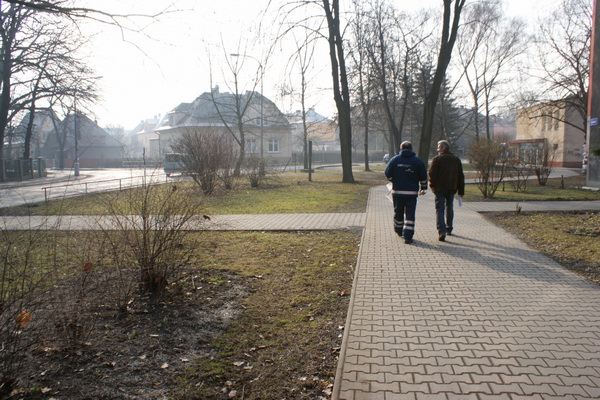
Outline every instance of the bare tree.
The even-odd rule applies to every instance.
[[[447,68],[450,62],[453,48],[457,37],[461,14],[466,0],[443,0],[444,6],[443,20],[440,47],[437,64],[432,85],[425,100],[423,119],[418,155],[425,163],[429,158],[433,128],[435,109]],[[454,1],[454,8],[451,7]]]
[[[40,13],[50,14],[60,16],[74,22],[81,20],[90,20],[117,27],[123,31],[139,31],[138,28],[128,26],[127,22],[140,18],[145,20],[149,19],[153,20],[163,14],[179,11],[172,8],[173,3],[166,3],[166,7],[151,15],[145,14],[120,14],[94,8],[84,7],[74,7],[72,0],[3,0],[3,2],[29,10]]]
[[[33,121],[40,102],[45,101],[41,106],[45,108],[53,106],[51,98],[64,97],[68,96],[70,86],[62,84],[71,77],[71,81],[83,80],[89,82],[92,75],[77,51],[85,44],[80,30],[76,30],[78,22],[85,20],[98,22],[117,28],[123,33],[127,31],[139,33],[143,33],[143,27],[138,23],[142,20],[156,20],[158,16],[175,11],[170,3],[154,15],[136,14],[118,14],[99,9],[74,6],[71,0],[5,0],[0,2],[0,34],[2,42],[0,57],[0,151],[9,126],[16,115],[21,115],[24,109],[29,112],[29,122],[25,138],[24,158],[29,156],[29,145],[33,131]],[[92,97],[82,93],[75,94],[71,90],[71,96]]]
[[[98,99],[95,90],[96,79],[92,71],[83,63],[79,51],[84,43],[68,24],[52,15],[34,12],[30,9],[20,5],[10,4],[5,12],[1,14],[2,24],[0,30],[4,49],[1,62],[2,79],[0,109],[0,150],[3,144],[6,128],[16,116],[21,115],[24,110],[28,111],[29,119],[24,137],[25,142],[23,157],[29,158],[31,138],[33,134],[33,123],[36,111],[43,100],[42,108],[52,107],[58,102],[65,102],[69,98],[80,97],[81,103]]]
[[[351,103],[349,85],[346,64],[345,44],[343,34],[345,25],[339,0],[294,0],[285,3],[280,9],[284,16],[281,25],[284,31],[279,37],[280,41],[291,31],[296,28],[314,30],[314,26],[320,26],[320,24],[311,24],[306,21],[324,19],[326,23],[326,32],[317,32],[322,38],[326,39],[328,44],[333,90],[333,95],[337,110],[342,167],[343,183],[354,183],[352,168],[352,140]],[[298,20],[289,22],[299,14]],[[314,13],[310,7],[315,7]]]
[[[572,126],[580,130],[584,136],[586,131],[588,95],[587,97],[590,68],[589,61],[591,45],[592,13],[592,2],[588,0],[563,0],[560,7],[548,17],[541,21],[536,39],[538,47],[538,56],[537,69],[532,71],[532,75],[538,79],[538,89],[527,99],[527,103],[545,103],[560,100],[564,108],[563,112],[550,111],[537,117],[556,120]],[[567,109],[572,109],[582,118],[573,120],[582,122],[579,124],[565,118]]]
[[[366,13],[361,10],[359,2],[355,0],[354,4],[356,11],[356,16],[352,24],[353,45],[350,53],[353,63],[350,75],[352,76],[355,89],[353,91],[356,95],[356,101],[360,106],[359,117],[364,130],[364,167],[365,171],[369,171],[369,137],[373,106],[374,86],[372,80],[372,76],[371,66],[368,61],[367,46],[367,38]]]
[[[473,113],[480,113],[482,109],[485,118],[485,132],[487,139],[491,139],[490,118],[494,100],[507,70],[516,59],[524,50],[524,37],[525,25],[523,21],[514,18],[510,19],[503,14],[500,2],[482,2],[472,4],[468,9],[464,24],[457,43],[458,51],[458,61],[462,70],[462,75],[468,86],[473,102]],[[475,118],[475,138],[479,139],[481,130],[479,122],[479,118]]]
[[[89,111],[98,99],[97,86],[98,78],[90,68],[85,65],[77,55],[77,51],[82,45],[72,33],[66,28],[56,31],[46,47],[47,51],[41,54],[36,77],[31,78],[30,88],[26,90],[27,97],[26,101],[29,112],[29,123],[27,128],[23,158],[29,158],[31,138],[33,134],[33,123],[37,107],[40,101],[44,102],[43,108],[66,105],[66,108],[77,108],[81,111]]]
[[[307,112],[312,107],[307,107],[307,95],[309,90],[310,78],[309,73],[314,67],[315,42],[314,33],[317,30],[305,30],[306,35],[302,41],[295,39],[297,50],[290,61],[294,65],[296,65],[299,72],[300,80],[298,98],[301,107],[302,135],[303,159],[303,165],[305,170],[309,169],[308,148],[310,123],[307,119]]]
[[[14,75],[23,67],[22,63],[14,61],[19,58],[19,52],[27,52],[27,46],[22,46],[22,40],[20,34],[26,26],[26,21],[34,14],[31,10],[15,5],[10,4],[8,9],[2,9],[0,13],[0,34],[2,42],[2,51],[0,63],[1,84],[0,99],[0,154],[4,145],[5,132],[11,118],[10,114]]]
[[[341,18],[341,11],[339,0],[322,0],[323,8],[326,18],[328,29],[327,40],[328,38],[333,83],[334,97],[338,113],[339,132],[341,149],[343,183],[353,183],[354,181],[352,170],[352,152],[351,107],[344,46],[344,40],[342,35]]]
[[[381,2],[377,1],[371,4],[372,9],[370,14],[369,33],[368,38],[369,42],[366,47],[375,82],[376,82],[381,101],[381,106],[385,114],[389,137],[389,154],[394,154],[398,151],[401,140],[401,133],[398,127],[398,103],[401,95],[398,77],[400,68],[398,59],[400,51],[395,45],[399,43],[395,10]]]
[[[246,134],[251,120],[250,111],[253,110],[253,105],[258,100],[261,104],[260,119],[259,123],[262,129],[263,119],[262,108],[264,101],[263,93],[256,94],[256,87],[261,80],[264,72],[264,65],[267,61],[256,60],[259,64],[256,73],[256,77],[250,84],[250,88],[243,91],[242,82],[240,76],[245,63],[249,57],[242,53],[233,53],[229,54],[225,50],[224,54],[228,71],[233,79],[225,79],[232,95],[221,94],[218,86],[214,86],[210,94],[211,98],[216,114],[225,128],[231,135],[233,140],[237,143],[239,148],[238,157],[235,167],[234,173],[235,177],[240,175],[246,153]],[[211,88],[213,85],[213,76],[211,67]],[[226,72],[222,71],[225,77]],[[263,145],[261,136],[261,146]]]

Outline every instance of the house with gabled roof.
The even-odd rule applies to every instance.
[[[40,108],[35,111],[33,121],[30,120],[31,112],[24,113],[23,117],[15,128],[11,135],[7,135],[5,139],[4,156],[8,158],[22,158],[24,154],[25,146],[29,145],[29,152],[30,158],[37,158],[42,157],[42,149],[44,146],[46,138],[50,132],[55,128],[53,122],[59,119],[51,108]],[[27,134],[29,127],[31,130],[31,136],[27,139]]]
[[[79,157],[79,164],[81,168],[96,168],[121,167],[124,154],[124,146],[88,117],[80,113],[67,115],[63,120],[55,124],[55,128],[47,135],[42,152],[43,156],[48,160],[54,160],[54,166],[61,168],[72,168],[77,157]]]
[[[237,96],[226,92],[220,92],[218,86],[210,92],[203,93],[191,103],[182,103],[169,112],[160,125],[156,127],[155,131],[159,138],[159,153],[163,155],[172,151],[171,147],[186,130],[193,129],[197,131],[202,129],[219,130],[235,136],[239,140],[239,128],[241,123],[245,140],[245,154],[261,154],[272,163],[282,164],[286,163],[291,159],[292,151],[292,138],[290,124],[286,117],[273,102],[258,92],[248,91]]]
[[[148,159],[160,159],[158,140],[159,142],[159,137],[156,131],[158,127],[165,125],[165,118],[168,118],[167,114],[163,114],[163,115],[145,119],[140,122],[131,132],[131,143],[132,157],[140,159],[145,156]]]
[[[313,142],[313,151],[332,151],[340,149],[340,145],[337,130],[337,125],[334,121],[329,119],[315,111],[313,107],[306,111],[305,119],[307,140]],[[299,110],[287,116],[292,128],[294,152],[303,153],[304,141],[304,123],[302,117],[302,111]]]

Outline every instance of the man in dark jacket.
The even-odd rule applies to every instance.
[[[385,175],[392,183],[392,193],[394,209],[394,229],[397,234],[404,238],[405,243],[409,244],[413,242],[417,197],[420,194],[425,194],[427,187],[427,172],[425,166],[412,150],[412,144],[406,140],[400,147],[401,151],[389,161],[385,171]]]
[[[445,241],[447,235],[452,235],[454,213],[453,206],[454,195],[464,196],[464,191],[465,183],[461,160],[449,151],[450,147],[448,141],[442,140],[438,142],[437,150],[438,155],[434,157],[429,168],[429,185],[435,196],[435,206],[437,217],[437,221],[438,237],[439,241]]]

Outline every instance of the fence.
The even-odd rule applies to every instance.
[[[0,181],[4,182],[9,181],[22,181],[22,180],[38,178],[47,176],[46,167],[46,160],[41,158],[37,158],[33,159],[0,159]]]
[[[124,178],[117,178],[113,179],[82,182],[70,182],[65,184],[42,187],[44,193],[44,197],[46,202],[52,198],[58,198],[71,197],[98,192],[114,190],[122,190],[142,186],[148,184],[154,184],[161,183],[165,177],[158,175],[156,176],[136,176]]]

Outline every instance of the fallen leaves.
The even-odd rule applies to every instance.
[[[16,326],[22,329],[25,329],[32,318],[32,316],[30,312],[23,310],[16,316]]]

